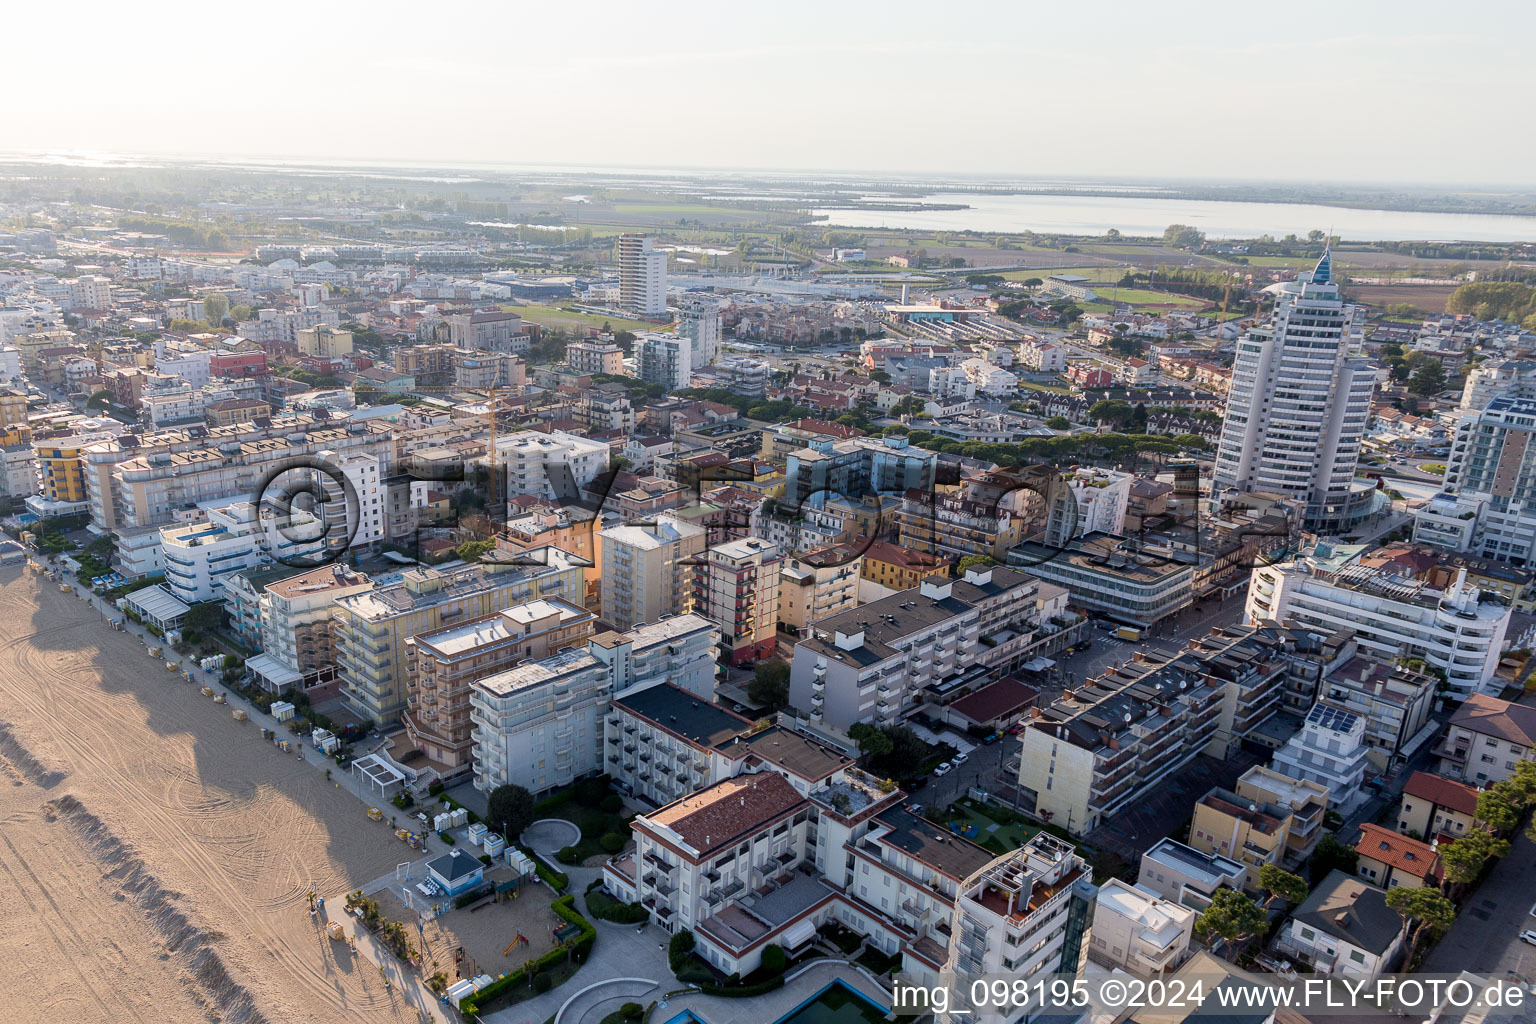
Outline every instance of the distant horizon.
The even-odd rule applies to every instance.
[[[1536,182],[1473,180],[1311,178],[1224,175],[1212,176],[1149,173],[1140,175],[1038,170],[1024,171],[906,170],[797,166],[710,165],[594,163],[557,160],[508,162],[503,160],[449,157],[430,162],[408,157],[323,155],[300,153],[245,153],[179,150],[104,151],[64,147],[0,149],[0,178],[6,166],[25,165],[132,170],[151,170],[162,165],[295,173],[308,170],[344,173],[373,170],[472,171],[513,175],[530,172],[573,176],[650,175],[695,178],[714,176],[796,177],[801,180],[874,184],[881,182],[921,187],[964,182],[1004,185],[1081,187],[1099,184],[1107,187],[1200,185],[1213,187],[1279,185],[1325,188],[1442,190],[1462,193],[1493,189],[1536,193]]]
[[[1463,188],[1460,177],[1536,189],[1536,138],[1519,128],[1536,5],[1489,0],[1461,12],[1427,0],[1345,5],[1314,0],[1264,7],[1171,0],[1158,6],[1116,0],[1092,9],[984,0],[950,12],[916,0],[785,0],[771,10],[679,0],[649,6],[597,0],[576,11],[545,4],[498,5],[476,0],[438,11],[390,1],[373,7],[269,0],[259,18],[181,0],[159,0],[148,7],[93,5],[64,33],[52,8],[29,2],[7,12],[10,37],[27,42],[8,55],[9,97],[4,145],[21,151],[221,154],[270,161],[301,159],[436,166],[691,169],[707,173],[774,168],[889,178],[957,175],[1261,182],[1412,183]]]

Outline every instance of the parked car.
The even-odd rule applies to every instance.
[[[1536,946],[1536,929],[1529,929],[1520,933],[1519,938],[1524,942]]]
[[[962,764],[968,759],[968,754],[964,752],[957,752],[952,758],[950,763],[955,766]]]
[[[953,765],[949,762],[943,762],[931,773],[935,776],[942,776],[953,770]]]

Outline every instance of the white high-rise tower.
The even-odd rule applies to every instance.
[[[701,367],[713,364],[717,358],[722,335],[722,318],[717,300],[710,296],[698,295],[686,295],[679,304],[677,327],[678,335],[690,338],[692,343],[692,367]]]
[[[650,236],[637,233],[624,233],[618,239],[618,258],[620,273],[620,300],[623,307],[643,317],[659,318],[666,313],[667,266],[667,253],[654,250]]]
[[[1350,351],[1347,330],[1353,308],[1343,303],[1331,272],[1331,255],[1326,251],[1311,274],[1303,274],[1283,293],[1269,324],[1253,328],[1238,342],[1224,424],[1212,481],[1212,497],[1226,490],[1277,492],[1304,501],[1306,528],[1323,532],[1346,532],[1372,512],[1376,501],[1372,486],[1354,479],[1376,377],[1367,358]]]

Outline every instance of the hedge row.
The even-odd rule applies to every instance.
[[[564,893],[569,888],[570,882],[568,875],[553,869],[548,865],[527,846],[518,844],[518,849],[534,862],[537,876],[555,889],[557,893]]]
[[[573,907],[576,894],[567,894],[554,901],[551,908],[565,922],[579,925],[582,931],[575,941],[575,949],[570,955],[577,964],[583,962],[590,954],[595,941],[595,927]],[[465,999],[459,1007],[464,1016],[471,1017],[479,1012],[479,1008],[527,981],[527,973],[524,967],[497,979],[479,992]],[[557,946],[534,961],[535,975],[567,958],[565,949]]]
[[[639,903],[627,904],[619,902],[604,892],[589,890],[586,896],[587,910],[596,918],[618,923],[633,924],[643,922],[649,919],[648,911]]]

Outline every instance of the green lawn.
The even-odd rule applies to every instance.
[[[1072,392],[1066,387],[1062,386],[1054,386],[1032,381],[1020,380],[1019,386],[1028,390],[1046,392],[1063,395],[1068,395]]]
[[[592,314],[543,304],[506,304],[501,308],[517,313],[525,319],[547,328],[556,329],[576,330],[591,327],[601,328],[606,324],[614,330],[656,330],[660,325],[613,315]]]
[[[964,837],[980,845],[993,848],[1000,843],[1006,851],[1022,846],[1039,831],[1039,827],[1020,823],[1000,824],[971,806],[963,805],[959,808],[964,814],[954,817],[947,817],[940,823],[953,827],[969,824],[976,826],[976,833]],[[992,838],[996,843],[988,841]]]
[[[1139,288],[1115,287],[1111,284],[1106,286],[1095,286],[1095,292],[1106,300],[1112,299],[1117,302],[1141,305],[1171,306],[1185,308],[1196,308],[1205,304],[1201,300],[1177,294]]]

